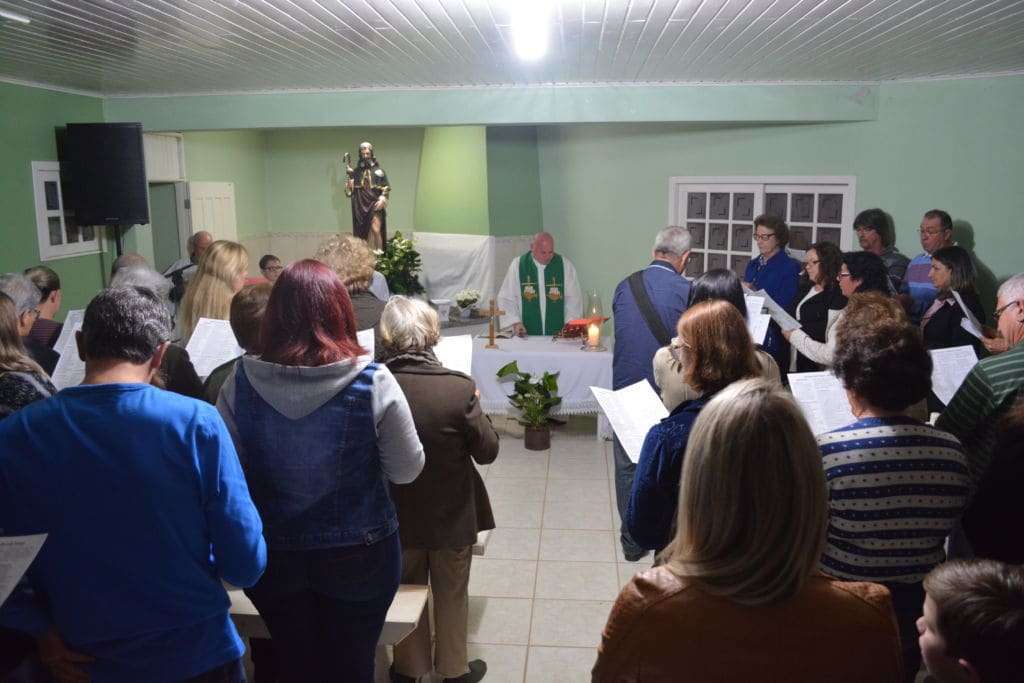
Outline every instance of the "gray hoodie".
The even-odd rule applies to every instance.
[[[288,419],[295,420],[305,417],[322,406],[349,385],[368,363],[369,359],[348,360],[317,367],[287,366],[262,361],[257,358],[247,356],[242,358],[246,374],[254,390],[273,408]],[[381,364],[374,374],[371,398],[373,416],[382,469],[386,478],[397,484],[411,483],[424,467],[424,451],[417,434],[412,415],[405,396],[391,372]],[[234,416],[236,370],[233,370],[223,385],[216,404],[232,436],[240,458],[245,459]]]

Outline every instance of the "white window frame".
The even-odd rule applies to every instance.
[[[686,226],[686,206],[680,204],[680,197],[685,198],[686,191],[729,191],[729,186],[759,187],[755,199],[755,208],[764,205],[764,195],[780,186],[786,186],[786,190],[801,189],[817,192],[827,192],[844,195],[843,204],[844,208],[840,229],[840,248],[844,251],[854,250],[855,246],[853,227],[854,210],[856,199],[856,176],[674,176],[669,178],[668,224]],[[752,245],[752,255],[757,253],[756,245]]]
[[[65,219],[65,211],[60,182],[60,166],[58,161],[32,161],[31,166],[37,228],[37,238],[40,260],[47,261],[99,253],[105,251],[104,231],[102,226],[94,226],[94,238],[90,240],[82,240],[72,243],[67,243],[67,231]],[[59,210],[48,209],[46,203],[45,182],[57,182]],[[49,218],[59,217],[64,242],[59,245],[50,245]]]

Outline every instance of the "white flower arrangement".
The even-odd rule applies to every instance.
[[[461,308],[467,308],[478,302],[481,295],[478,290],[469,289],[465,289],[458,292],[453,297],[457,305]]]

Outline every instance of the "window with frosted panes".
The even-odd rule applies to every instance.
[[[101,230],[96,226],[80,226],[64,205],[61,191],[59,162],[31,162],[36,213],[38,245],[41,260],[45,261],[100,252],[103,248]]]
[[[790,234],[788,249],[794,257],[801,258],[805,250],[817,241],[830,241],[847,250],[853,247],[852,223],[856,180],[851,177],[813,177],[678,177],[670,179],[669,223],[687,227],[691,234],[692,253],[685,274],[691,278],[713,269],[722,268],[733,270],[742,278],[749,260],[759,254],[753,239],[753,219],[763,213],[776,215],[786,221]]]

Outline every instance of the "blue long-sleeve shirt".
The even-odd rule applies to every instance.
[[[1,625],[32,632],[53,624],[70,648],[97,658],[89,668],[94,681],[170,681],[192,677],[241,656],[244,649],[228,615],[229,601],[220,580],[247,587],[258,581],[267,561],[261,521],[251,500],[233,443],[218,412],[210,405],[142,384],[101,384],[67,388],[49,400],[33,404],[0,423],[0,532],[4,535],[49,534],[27,575],[35,600],[22,591],[0,609]]]
[[[613,389],[619,389],[646,378],[653,389],[659,391],[654,379],[653,364],[654,355],[661,346],[650,330],[635,301],[627,279],[619,283],[615,291],[613,301],[613,312],[615,336],[613,355]],[[677,273],[667,261],[655,260],[643,270],[643,282],[654,309],[663,323],[670,337],[674,336],[678,319],[686,309],[691,285],[687,279]]]
[[[751,259],[745,271],[744,280],[749,283],[756,289],[762,289],[777,303],[784,309],[789,309],[797,293],[801,268],[800,262],[788,255],[785,250],[781,250],[765,261],[761,256]],[[763,347],[778,363],[781,369],[788,367],[788,356],[786,343],[777,324],[773,321],[770,325]]]
[[[671,539],[677,509],[682,465],[690,433],[700,411],[711,397],[707,396],[680,404],[665,418],[649,430],[644,442],[633,481],[631,493],[624,521],[633,540],[643,548],[657,550],[664,548]]]

